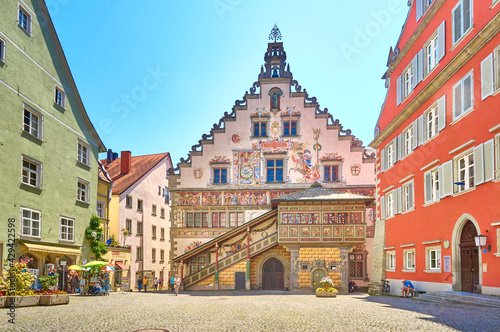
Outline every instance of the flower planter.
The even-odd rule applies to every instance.
[[[57,305],[68,304],[69,302],[69,295],[67,294],[58,294],[54,295],[40,295],[40,298],[39,305],[44,306]]]
[[[40,299],[40,295],[30,295],[28,296],[10,296],[6,297],[5,303],[5,307],[10,307],[12,302],[16,303],[15,304],[15,307],[19,307],[34,306],[38,305]]]
[[[336,297],[336,292],[328,292],[316,291],[316,297]]]

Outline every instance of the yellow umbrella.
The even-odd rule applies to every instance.
[[[72,265],[67,269],[72,270],[74,270],[81,271],[82,269],[83,268],[77,265]]]

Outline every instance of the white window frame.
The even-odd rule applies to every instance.
[[[22,167],[21,176],[21,183],[28,186],[39,189],[43,188],[42,187],[42,163],[38,161],[27,156],[23,155],[22,158],[21,169]],[[36,171],[34,171],[30,168],[26,168],[24,165],[25,162],[29,163],[36,166]],[[33,174],[35,174],[35,180],[36,184],[34,185],[33,186],[30,182],[32,173]],[[24,177],[25,179],[25,174],[26,172],[27,182],[25,182]]]
[[[105,217],[105,203],[101,202],[102,201],[97,201],[96,211],[99,218],[104,219]]]
[[[472,70],[459,80],[453,87],[453,119],[455,120],[461,117],[465,114],[469,112],[470,110],[474,109],[474,83],[473,72]],[[465,109],[465,81],[470,77],[470,100],[471,106]],[[457,107],[456,102],[456,90],[460,85],[460,107]],[[460,114],[457,113],[457,108],[459,108]]]
[[[451,28],[452,32],[452,45],[455,45],[459,43],[467,33],[469,31],[473,28],[474,24],[473,23],[473,0],[468,0],[470,4],[470,26],[466,29],[464,29],[464,14],[463,10],[464,8],[463,4],[464,0],[461,0],[456,4],[452,10],[451,16],[452,20],[452,24]],[[459,9],[457,8],[460,7],[460,35],[458,36],[455,35],[455,11]]]
[[[89,182],[86,181],[80,178],[78,178],[77,181],[77,201],[88,204],[89,202],[89,194],[90,186]],[[80,185],[80,184],[85,186],[86,189],[82,189]],[[82,191],[85,199],[86,200],[83,200],[81,199],[82,195]]]
[[[133,197],[129,195],[126,195],[125,206],[127,208],[132,208],[133,206]]]
[[[22,117],[22,130],[26,133],[40,140],[43,140],[43,115],[25,104],[23,108]],[[26,124],[25,121],[26,116],[26,112],[30,113],[29,124]],[[36,124],[38,129],[34,129],[33,126],[34,120],[33,122],[33,117],[37,118]],[[34,130],[36,130],[36,134],[33,134]],[[27,126],[28,128],[25,127]]]
[[[60,230],[59,234],[60,234],[59,240],[69,242],[74,242],[75,234],[75,220],[71,218],[61,216],[60,219]],[[63,225],[63,221],[65,221],[68,223],[65,225]],[[70,224],[71,221],[71,226]]]
[[[432,247],[427,247],[425,248],[426,258],[426,269],[427,271],[436,272],[441,272],[442,270],[442,257],[441,246],[434,246]],[[432,259],[432,255],[433,251],[435,253],[435,257],[436,258]]]
[[[21,230],[20,228],[20,235],[25,237],[40,238],[41,238],[41,228],[42,216],[41,211],[32,209],[25,207],[21,207],[20,218],[21,222],[20,223]],[[25,220],[29,221],[29,234],[24,233],[24,227],[25,229],[24,222]],[[29,213],[29,217],[24,217],[24,211],[30,212]],[[38,231],[38,235],[33,235],[33,230],[35,229],[39,230]],[[33,217],[33,213],[39,214],[38,215],[38,219],[34,219]],[[38,227],[34,227],[33,225],[36,221],[38,223]]]
[[[279,183],[286,183],[287,172],[286,174],[287,166],[286,159],[285,155],[278,155],[280,156],[266,158],[264,161],[265,163],[265,183],[272,183],[270,184]],[[268,161],[270,160],[274,160],[274,167],[270,168],[274,170],[273,176],[275,181],[268,182]],[[282,170],[282,180],[281,182],[277,181],[277,169],[278,169],[281,168]],[[280,160],[283,162],[283,166],[281,167],[276,166],[276,161],[277,161]]]
[[[6,47],[5,40],[1,38],[0,39],[0,62],[5,63],[6,55]]]
[[[395,206],[396,203],[394,199],[395,197],[394,191],[391,191],[385,195],[386,209],[386,216],[385,214],[386,219],[394,216],[395,214],[396,207]]]
[[[429,140],[435,136],[439,133],[439,116],[438,105],[437,103],[433,105],[424,113],[425,129],[426,129],[424,134],[425,138],[425,141]]]
[[[439,187],[439,175],[438,168],[436,168],[430,171],[431,187],[431,202],[435,202],[440,200]]]
[[[414,185],[414,181],[412,180],[403,184],[402,187],[401,191],[402,195],[402,211],[405,212],[409,211],[414,210],[415,204]]]
[[[402,271],[415,271],[416,269],[416,260],[415,249],[409,249],[403,251],[404,261],[404,270]],[[409,260],[410,257],[413,260]]]
[[[394,142],[392,142],[388,144],[386,148],[387,158],[387,169],[391,168],[394,165],[395,161],[395,149]]]
[[[31,35],[32,29],[32,16],[30,12],[19,3],[18,5],[17,20],[18,26],[29,35]],[[19,15],[21,11],[26,17],[26,24],[24,27],[24,23],[19,20]]]
[[[394,251],[387,251],[386,254],[386,270],[391,271],[395,271],[396,269],[396,252]]]
[[[90,166],[90,157],[91,153],[90,146],[79,139],[78,138],[77,153],[77,158],[78,162],[84,165],[89,166]],[[85,151],[86,148],[86,153]]]
[[[413,152],[414,141],[416,138],[415,139],[413,124],[412,124],[406,128],[403,132],[403,136],[402,134],[403,139],[402,143],[403,145],[402,154],[403,152],[403,157],[407,156]]]
[[[57,85],[55,85],[55,91],[54,100],[54,104],[64,109],[66,108],[66,94],[64,90],[64,89]],[[58,91],[60,95],[60,100],[58,97]]]
[[[413,86],[412,82],[415,78],[415,71],[411,62],[405,69],[403,72],[402,76],[403,90],[402,88],[403,94],[403,99],[408,97],[411,93],[413,90]]]
[[[425,75],[429,74],[436,66],[438,64],[439,50],[439,43],[438,36],[437,32],[433,34],[433,35],[425,45],[424,47],[425,71]]]
[[[474,153],[471,149],[461,155],[454,158],[454,183],[459,182],[464,182],[466,185],[454,185],[455,190],[453,192],[458,193],[474,188],[475,187],[474,178],[475,177],[474,170]],[[460,164],[461,160],[464,160],[464,164],[462,168]]]

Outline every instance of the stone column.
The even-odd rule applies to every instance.
[[[293,246],[287,248],[290,253],[291,253],[290,258],[290,290],[296,290],[300,288],[299,284],[298,283],[299,261],[299,247],[297,246]]]
[[[385,254],[384,250],[385,244],[385,220],[377,220],[375,224],[375,231],[373,251],[372,265],[369,288],[369,295],[381,295],[382,284],[381,280],[385,280],[386,273],[385,272]]]
[[[349,253],[352,248],[351,246],[339,246],[340,254],[340,260],[341,258],[340,264],[341,282],[339,285],[338,289],[339,293],[347,293],[348,291],[348,255]]]

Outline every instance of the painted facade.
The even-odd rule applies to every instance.
[[[484,0],[459,1],[451,0],[435,0],[430,2],[417,0],[411,2],[408,16],[397,44],[390,52],[387,71],[384,76],[388,90],[375,131],[375,139],[369,145],[377,150],[377,215],[375,243],[378,250],[375,254],[373,269],[373,292],[379,291],[381,279],[391,280],[395,295],[402,279],[410,279],[419,291],[461,291],[500,295],[500,212],[497,201],[500,196],[499,175],[500,103],[499,94],[500,6],[498,1]],[[486,246],[477,247],[473,238],[480,234],[486,236]]]
[[[273,201],[298,191],[310,188],[313,183],[320,183],[323,187],[347,194],[356,194],[374,197],[374,155],[363,147],[363,143],[342,126],[326,109],[321,109],[315,97],[310,97],[294,78],[286,61],[286,53],[281,42],[269,43],[259,78],[244,95],[242,100],[236,101],[231,113],[226,112],[219,122],[192,147],[187,159],[181,158],[181,162],[169,173],[169,190],[172,195],[171,214],[171,259],[175,259],[208,242],[269,213],[273,208]],[[202,262],[194,262],[182,272],[187,276],[208,266],[208,258],[202,258]],[[372,223],[372,206],[362,210],[364,220],[368,226]],[[172,272],[180,273],[176,268],[172,265]],[[290,261],[285,257],[287,264],[290,269]],[[373,237],[373,229],[368,231]]]
[[[83,259],[91,260],[90,248],[84,237],[84,232],[96,210],[98,174],[98,152],[104,152],[105,148],[87,115],[44,1],[3,1],[0,16],[0,97],[2,117],[0,124],[0,185],[3,195],[0,201],[0,259],[7,264],[8,243],[15,238],[16,259],[27,259],[31,268],[39,269],[41,274],[49,272],[45,265],[81,264]]]
[[[173,167],[168,153],[140,156],[132,156],[129,151],[121,151],[121,158],[112,159],[102,161],[113,182],[112,195],[110,205],[110,218],[109,227],[110,237],[113,233],[118,240],[119,245],[130,246],[131,256],[127,263],[127,256],[119,261],[129,268],[130,286],[135,287],[138,276],[148,275],[151,284],[155,277],[167,279],[170,266],[168,255],[170,249],[169,238],[169,218],[170,212],[168,195],[166,191],[167,185],[167,170]],[[119,260],[115,259],[115,263]]]

